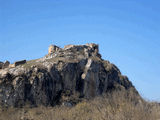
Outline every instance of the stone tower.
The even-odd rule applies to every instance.
[[[50,45],[48,50],[48,54],[51,54],[59,50],[60,48],[58,46],[54,45]]]
[[[50,45],[48,50],[48,54],[54,53],[53,52],[54,50],[54,46],[52,45]]]

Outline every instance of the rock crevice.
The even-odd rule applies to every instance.
[[[67,103],[71,104],[75,104],[83,99],[90,99],[100,95],[104,94],[113,90],[119,90],[123,89],[127,90],[131,89],[138,94],[138,93],[132,84],[127,77],[122,75],[117,67],[109,62],[102,59],[98,49],[98,45],[94,44],[89,44],[85,45],[73,45],[67,46],[63,49],[59,49],[53,53],[50,53],[44,57],[36,60],[28,61],[23,65],[12,68],[0,69],[0,105],[5,106],[12,106],[16,107],[23,106],[27,104],[34,106],[42,105],[49,106],[54,106],[54,105]]]

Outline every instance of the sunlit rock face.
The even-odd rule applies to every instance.
[[[16,107],[23,106],[28,104],[34,106],[42,105],[49,106],[53,106],[59,104],[66,104],[73,105],[80,101],[84,99],[91,99],[95,97],[106,93],[115,90],[131,90],[138,94],[131,82],[130,82],[126,76],[121,75],[120,70],[113,64],[108,61],[102,59],[98,49],[98,45],[94,44],[87,44],[85,45],[70,45],[63,47],[65,48],[60,48],[51,53],[51,52],[42,58],[26,62],[25,64],[21,65],[11,68],[0,69],[0,102],[1,106],[12,106]]]

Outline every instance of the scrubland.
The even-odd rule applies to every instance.
[[[137,100],[136,96],[132,95],[128,95],[127,93],[123,92],[114,92],[107,95],[100,96],[90,100],[84,100],[80,102],[74,106],[70,106],[58,105],[54,107],[43,107],[45,106],[33,107],[33,108],[26,106],[22,108],[1,108],[0,115],[0,120],[160,120],[160,104],[155,102],[151,102],[145,101],[142,99]]]

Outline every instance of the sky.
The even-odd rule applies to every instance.
[[[100,53],[102,54],[102,58],[108,60],[119,68],[123,75],[127,75],[133,84],[142,96],[144,99],[152,101],[160,101],[160,25],[160,0],[86,0],[0,0],[0,61],[8,60],[12,63],[15,61],[25,59],[30,60],[40,58],[47,54],[49,45],[54,44],[63,48],[64,45],[73,44],[79,44],[94,43],[99,44]]]

